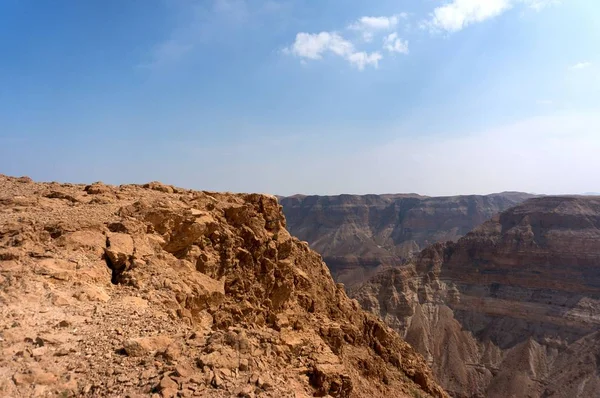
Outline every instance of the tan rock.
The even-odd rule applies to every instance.
[[[163,377],[160,382],[159,385],[160,390],[164,390],[169,389],[177,391],[178,387],[178,384],[168,376],[163,376]]]
[[[141,357],[149,355],[158,351],[165,351],[173,342],[172,338],[165,336],[156,336],[154,337],[146,337],[126,340],[123,344],[123,348],[128,355],[134,357]]]
[[[198,359],[198,366],[200,367],[207,366],[212,369],[224,368],[233,370],[238,368],[239,361],[238,360],[238,356],[236,351],[229,347],[225,346],[226,347],[222,347],[217,351],[202,355]]]
[[[180,364],[175,367],[175,371],[179,377],[188,378],[193,374],[193,369],[185,365]]]
[[[108,186],[101,182],[96,182],[92,184],[87,186],[86,186],[84,190],[89,194],[92,195],[105,194],[110,193],[113,191],[112,187]]]
[[[106,245],[106,237],[102,232],[95,230],[84,230],[80,231],[76,231],[62,236],[57,240],[57,243],[71,250],[78,250],[82,249],[86,250],[90,250],[99,255],[101,255]]]
[[[133,239],[130,235],[121,233],[112,233],[107,236],[105,252],[113,268],[118,269],[122,269],[130,264],[134,251],[134,244]]]
[[[35,267],[35,271],[37,274],[46,276],[62,281],[68,281],[74,276],[75,264],[71,262],[60,259],[45,259],[38,262]]]
[[[110,297],[102,287],[88,286],[83,289],[75,293],[74,293],[73,297],[81,301],[102,302],[108,302],[110,299]]]
[[[154,181],[143,185],[144,189],[145,188],[154,190],[166,193],[174,193],[174,188],[171,186],[169,186],[157,181]]]

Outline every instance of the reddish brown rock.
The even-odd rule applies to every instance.
[[[430,361],[438,379],[451,394],[458,397],[490,397],[525,396],[580,397],[595,396],[600,386],[600,377],[596,371],[600,354],[597,338],[600,327],[600,199],[589,197],[545,197],[533,199],[506,211],[488,221],[455,243],[437,244],[423,251],[412,265],[382,273],[351,293],[364,307],[379,315]]]

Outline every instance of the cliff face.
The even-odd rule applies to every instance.
[[[415,195],[385,195],[295,196],[281,199],[291,233],[308,242],[312,248],[322,254],[336,280],[350,286],[363,282],[382,269],[404,263],[429,244],[456,240],[498,213],[533,196],[521,193],[503,193],[485,196],[427,197]]]
[[[97,183],[89,186],[33,182],[26,178],[0,177],[0,395],[5,397],[48,396],[146,396],[156,393],[166,397],[185,396],[228,397],[298,397],[447,396],[434,381],[424,359],[380,320],[362,310],[333,280],[321,257],[287,232],[284,218],[276,198],[262,195],[236,195],[190,191],[155,183],[115,187]]]
[[[364,307],[379,315],[429,360],[439,381],[455,397],[593,397],[600,391],[600,258],[600,199],[589,197],[545,197],[530,200],[495,217],[454,243],[436,244],[423,251],[413,264],[381,273],[352,293]]]

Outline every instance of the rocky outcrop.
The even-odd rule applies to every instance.
[[[262,195],[237,195],[189,191],[154,182],[143,186],[126,185],[117,187],[96,183],[89,186],[40,182],[0,176],[0,397],[49,396],[129,396],[282,397],[447,396],[435,382],[423,358],[378,318],[362,310],[333,280],[321,257],[288,233],[280,205],[274,197]]]
[[[600,391],[600,349],[598,335],[600,328],[600,199],[589,197],[545,197],[533,199],[500,214],[454,243],[436,244],[424,250],[414,262],[400,269],[385,271],[351,293],[364,307],[379,315],[430,361],[439,382],[455,397],[593,397]]]
[[[531,197],[530,194],[508,192],[484,196],[426,197],[412,194],[404,195],[382,195],[296,196],[281,198],[291,233],[308,242],[313,249],[322,254],[336,280],[349,286],[366,281],[371,276],[385,268],[405,263],[429,244],[456,240],[495,215]]]

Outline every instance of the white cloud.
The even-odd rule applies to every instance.
[[[363,70],[367,65],[371,65],[377,68],[378,66],[378,62],[382,59],[382,55],[378,52],[369,53],[363,52],[356,52],[349,55],[347,59],[351,63],[356,66],[359,70]]]
[[[349,41],[345,39],[337,32],[322,32],[315,34],[301,32],[296,35],[295,42],[283,52],[289,53],[301,58],[316,60],[321,59],[325,53],[332,53],[345,59],[362,71],[368,64],[378,68],[378,63],[382,58],[381,54],[377,52],[369,53],[356,51],[354,45]]]
[[[588,68],[593,65],[592,64],[591,62],[580,62],[570,67],[571,70],[579,70]]]
[[[362,32],[363,38],[366,41],[371,41],[374,35],[379,31],[388,31],[396,28],[401,18],[406,18],[408,14],[402,13],[397,15],[376,17],[364,16],[355,22],[348,26],[348,29]]]
[[[328,51],[330,51],[338,55],[350,53],[353,51],[353,44],[344,39],[338,34],[334,32],[323,32],[316,34],[303,33],[302,32],[297,34],[294,44],[288,50],[296,56],[312,59],[321,59],[323,54]]]
[[[562,0],[522,0],[528,7],[538,11],[546,7],[546,6],[559,4]]]
[[[454,0],[434,9],[428,21],[422,23],[422,26],[430,28],[433,31],[457,32],[472,24],[481,22],[496,17],[518,5],[523,5],[534,10],[538,11],[547,6],[553,4],[557,4],[562,0]]]
[[[435,8],[430,21],[430,25],[433,29],[437,29],[449,32],[456,32],[473,23],[481,22],[487,19],[495,17],[512,7],[511,0],[453,0],[451,3]]]
[[[399,53],[408,54],[409,50],[408,49],[408,41],[402,39],[398,37],[397,33],[392,33],[384,38],[384,49],[390,52],[395,52]]]

